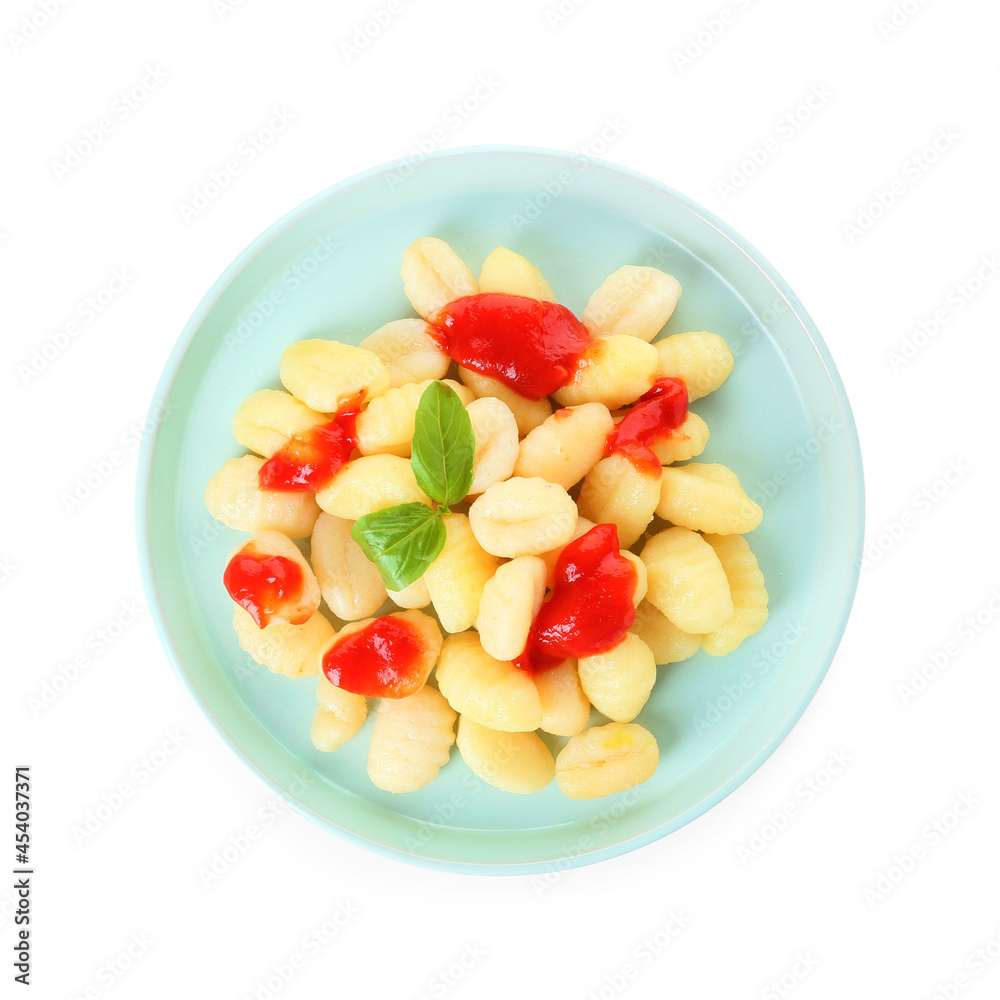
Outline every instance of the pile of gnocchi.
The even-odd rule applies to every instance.
[[[604,280],[578,319],[559,303],[537,267],[504,246],[487,256],[478,277],[445,241],[423,237],[405,250],[400,276],[417,317],[392,321],[355,345],[316,339],[291,344],[280,359],[281,390],[264,389],[243,400],[232,421],[235,440],[247,453],[227,461],[205,490],[208,511],[224,525],[250,535],[230,556],[225,576],[238,643],[256,662],[291,679],[319,677],[310,740],[319,751],[334,752],[358,734],[376,697],[367,772],[378,789],[407,793],[432,783],[456,746],[463,760],[485,783],[524,795],[556,783],[573,800],[611,795],[647,781],[659,765],[657,741],[636,719],[657,681],[657,668],[704,652],[723,657],[760,629],[768,618],[768,594],[746,535],[758,527],[763,513],[728,467],[696,461],[709,443],[709,427],[687,405],[722,387],[735,363],[723,338],[707,331],[664,332],[682,291],[674,277],[653,267],[625,265]],[[453,398],[468,434],[468,475],[459,501],[434,493],[415,461],[420,405],[430,387]],[[420,527],[386,543],[397,568],[391,572],[358,541],[358,523],[397,511]],[[588,550],[610,582],[581,580]],[[461,426],[440,421],[442,440],[461,442]],[[549,396],[525,387],[556,385]],[[546,660],[531,653],[548,641]]]

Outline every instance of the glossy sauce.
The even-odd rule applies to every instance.
[[[303,434],[292,437],[285,446],[264,462],[257,473],[261,489],[286,492],[317,492],[326,486],[343,465],[349,460],[356,443],[356,422],[361,400],[359,395],[343,404],[331,422],[313,427]]]
[[[272,616],[281,611],[283,607],[298,600],[302,592],[303,578],[301,567],[294,561],[283,556],[263,556],[240,551],[231,558],[224,573],[224,585],[231,598],[248,612],[260,629],[269,624]],[[293,624],[301,624],[309,618],[308,614],[297,620],[291,620]]]
[[[626,456],[638,467],[659,470],[662,466],[650,446],[667,437],[684,423],[688,412],[688,394],[685,383],[681,379],[666,377],[656,380],[653,386],[636,404],[608,437],[605,450],[606,454],[618,453]]]
[[[634,596],[637,579],[635,568],[620,552],[617,528],[614,524],[600,524],[566,546],[556,562],[553,594],[542,606],[533,624],[524,653],[514,661],[515,665],[531,674],[554,667],[567,659],[594,655],[610,650],[622,640],[635,620]]]
[[[483,293],[456,299],[429,318],[443,349],[460,365],[499,380],[524,397],[536,400],[556,392],[571,380],[582,354],[592,339],[581,322],[565,306],[521,296],[492,293]]]
[[[353,693],[374,697],[404,697],[418,690],[423,681],[420,670],[424,647],[420,634],[412,624],[389,615],[374,620],[364,628],[350,635],[327,651],[322,660],[322,671],[331,684]]]

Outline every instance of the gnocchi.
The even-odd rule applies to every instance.
[[[448,762],[451,747],[455,740],[454,727],[457,715],[438,691],[428,685],[403,699],[383,699],[379,704],[372,733],[367,768],[369,777],[378,788],[394,794],[418,790],[433,781],[441,768]]]
[[[314,410],[325,413],[334,413],[341,404],[358,396],[364,402],[385,392],[390,386],[389,372],[380,357],[371,351],[330,340],[313,339],[293,343],[283,352],[279,371],[281,382],[292,395]]]
[[[613,723],[591,728],[571,738],[556,758],[556,779],[563,792],[571,799],[593,799],[629,789],[646,781],[655,773],[659,760],[658,745],[653,735],[636,723]]]
[[[495,483],[505,480],[513,474],[519,453],[518,430],[516,419],[508,406],[496,397],[484,396],[467,403],[467,410],[472,426],[475,442],[473,481],[469,491],[470,496],[480,494]]]
[[[233,435],[238,444],[266,458],[283,448],[293,436],[304,434],[312,428],[328,422],[326,416],[315,411],[288,393],[276,390],[265,389],[252,394],[241,403],[232,421]]]
[[[480,398],[489,397],[498,399],[508,407],[514,416],[519,435],[524,436],[548,418],[554,412],[548,399],[533,400],[523,397],[497,380],[469,369],[460,367],[459,374],[462,382]]]
[[[519,794],[529,794],[541,790],[551,782],[555,774],[555,761],[547,746],[535,732],[503,732],[490,729],[474,721],[466,714],[458,720],[457,745],[463,759],[473,772],[485,782],[502,790]]]
[[[673,313],[682,292],[680,284],[673,276],[650,266],[626,265],[610,275],[592,295],[582,315],[582,322],[592,336],[630,335],[646,342],[652,341]]]
[[[390,377],[390,388],[398,388],[402,385],[443,378],[446,374],[450,365],[450,359],[433,336],[432,328],[423,319],[401,319],[385,324],[360,342],[359,346],[377,355],[385,365]]]
[[[469,508],[469,523],[478,543],[490,554],[509,558],[538,554],[569,542],[577,525],[577,506],[562,487],[540,478],[524,478],[514,477],[489,487]]]
[[[768,594],[757,560],[745,538],[737,534],[709,535],[703,536],[718,556],[728,580],[735,612],[724,624],[703,636],[702,645],[706,652],[713,656],[724,656],[738,648],[745,639],[757,633],[768,620]]]
[[[315,497],[320,508],[327,513],[340,518],[354,521],[370,513],[395,505],[413,502],[427,503],[428,499],[418,486],[409,461],[399,456],[380,454],[360,457],[349,461]]]
[[[596,709],[613,721],[623,723],[629,722],[637,716],[648,699],[656,680],[656,662],[650,649],[635,633],[629,633],[615,648],[603,653],[578,660],[580,683],[587,698]]]
[[[686,660],[698,652],[702,645],[702,635],[686,633],[673,624],[664,614],[648,601],[643,600],[638,607],[632,631],[641,638],[652,651],[656,662],[661,665]]]
[[[674,334],[659,341],[655,345],[658,356],[656,373],[658,377],[664,376],[680,378],[686,383],[689,400],[697,400],[719,388],[728,378],[734,367],[734,358],[726,342],[716,334],[705,331]]]
[[[532,623],[538,613],[545,593],[547,569],[545,563],[535,555],[520,556],[501,565],[484,587],[475,624],[484,650],[498,660],[513,660],[524,651]]]
[[[425,319],[453,300],[478,293],[478,285],[471,271],[449,244],[437,238],[428,237],[419,239],[409,246],[404,253],[401,271],[404,292],[416,312]]]
[[[535,682],[542,709],[540,730],[558,736],[574,736],[585,729],[590,718],[591,705],[584,692],[580,681],[576,660],[567,660],[562,663],[535,675]]]
[[[318,704],[313,717],[310,735],[313,745],[322,752],[334,752],[356,735],[367,717],[367,698],[334,686],[321,674],[317,687]]]
[[[294,679],[316,675],[319,670],[319,653],[335,634],[334,626],[321,614],[313,614],[302,624],[279,623],[260,628],[249,613],[242,606],[234,605],[233,625],[240,647],[250,655],[254,661],[266,667],[272,672]]]
[[[681,426],[652,444],[650,448],[662,466],[687,461],[702,454],[706,447],[710,436],[708,424],[698,415],[690,411]]]
[[[336,617],[344,621],[353,621],[371,616],[384,604],[388,596],[377,567],[369,561],[351,533],[354,522],[322,513],[315,524],[311,540],[311,558],[317,580],[324,600]]]
[[[598,402],[612,410],[634,402],[651,389],[655,380],[658,357],[656,349],[639,338],[622,334],[613,334],[593,341],[583,354],[571,380],[553,396],[564,408],[589,402]]]
[[[498,293],[523,296],[541,301],[557,301],[551,288],[537,268],[522,256],[504,247],[497,247],[484,261],[478,284],[480,293]]]
[[[652,519],[661,498],[661,473],[659,469],[652,470],[636,465],[625,456],[613,453],[600,461],[585,477],[578,501],[580,514],[596,523],[612,523],[617,525],[620,545],[630,548],[641,536]]]
[[[520,444],[513,475],[524,478],[542,478],[569,491],[603,456],[606,442],[614,427],[610,412],[602,403],[586,403],[581,405],[559,409],[538,426],[531,430]]]
[[[762,509],[743,490],[736,474],[723,465],[693,463],[680,467],[662,469],[660,500],[656,508],[656,514],[673,524],[699,531],[717,534],[742,534],[752,531],[760,524],[763,514]]]

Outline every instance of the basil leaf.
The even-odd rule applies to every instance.
[[[423,392],[415,416],[415,430],[412,442],[411,464],[418,486],[432,499],[446,506],[460,501],[467,495],[473,480],[474,468],[475,440],[470,418],[460,398],[453,389],[436,380]]]
[[[386,508],[364,516],[354,524],[351,534],[370,560],[377,566],[387,589],[400,590],[416,581],[441,552],[446,538],[446,528],[437,511],[418,501]]]

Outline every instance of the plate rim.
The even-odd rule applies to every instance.
[[[808,682],[772,734],[726,782],[676,816],[644,832],[604,847],[560,858],[557,867],[552,860],[505,862],[461,861],[428,856],[384,844],[332,822],[285,789],[259,767],[236,742],[197,691],[174,642],[153,571],[150,498],[154,456],[161,429],[159,420],[141,442],[136,476],[135,525],[140,574],[148,608],[159,639],[176,674],[216,733],[245,766],[300,814],[328,832],[380,856],[432,870],[475,875],[525,875],[572,869],[619,857],[661,839],[701,817],[750,778],[792,733],[827,675],[840,646],[855,599],[860,576],[865,524],[865,495],[863,462],[857,428],[846,389],[821,333],[794,291],[757,248],[710,210],[656,178],[601,158],[586,156],[585,169],[597,169],[672,199],[718,232],[744,256],[786,300],[822,365],[842,417],[849,470],[851,539],[849,568],[827,644]],[[274,241],[310,214],[314,207],[346,191],[406,166],[420,171],[428,161],[505,155],[547,157],[580,170],[579,153],[554,148],[509,144],[488,144],[433,151],[416,163],[406,155],[350,175],[296,205],[264,229],[235,256],[198,302],[169,354],[154,391],[148,413],[151,417],[171,392],[184,359],[209,314],[244,267]]]

